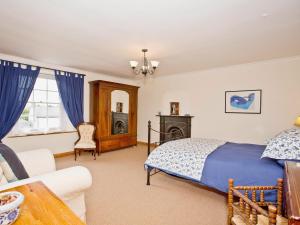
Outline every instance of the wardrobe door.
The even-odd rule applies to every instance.
[[[129,123],[131,139],[135,139],[135,143],[136,145],[137,129],[137,105],[138,101],[137,97],[137,88],[133,88],[130,93],[130,119]]]
[[[99,127],[100,139],[102,139],[104,140],[110,137],[110,121],[109,117],[110,111],[109,109],[110,103],[109,99],[110,95],[110,89],[100,83],[99,96],[98,100],[99,108],[99,120],[98,118]]]

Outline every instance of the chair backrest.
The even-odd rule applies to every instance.
[[[258,213],[268,218],[269,225],[276,225],[276,219],[277,215],[281,215],[282,207],[283,185],[283,180],[278,178],[276,186],[234,186],[234,182],[233,179],[229,179],[228,200],[228,224],[232,224],[232,220],[234,213],[238,214],[239,218],[246,224],[256,225],[258,220]],[[265,201],[265,191],[277,191],[277,201],[273,202]],[[238,201],[234,202],[234,196],[238,197]],[[268,210],[263,209],[267,208]]]
[[[79,124],[77,128],[79,135],[79,142],[89,142],[94,140],[95,125],[88,123],[81,123],[83,124]]]

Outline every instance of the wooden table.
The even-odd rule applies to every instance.
[[[41,182],[36,182],[25,185],[6,190],[4,191],[17,191],[22,193],[25,197],[25,199],[21,206],[21,213],[14,225],[26,225],[30,224],[35,225],[85,225],[64,203]]]
[[[285,167],[285,187],[286,209],[286,213],[289,221],[289,225],[300,225],[300,163],[292,162],[286,162]]]

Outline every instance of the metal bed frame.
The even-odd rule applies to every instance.
[[[167,142],[180,139],[185,138],[183,134],[179,134],[182,136],[177,136],[174,138],[173,139],[171,135],[176,133],[176,131],[170,132],[161,132],[156,130],[151,127],[151,122],[149,119],[148,124],[148,140],[147,145],[148,149],[147,150],[147,157],[150,155],[151,151],[151,145],[153,145],[156,147]],[[151,143],[151,132],[154,132],[159,134],[170,135],[172,138],[166,139],[163,141],[159,140],[161,141]],[[150,185],[150,177],[162,171],[156,168],[155,168],[149,169],[148,167],[147,172],[147,185]],[[152,174],[151,171],[153,169],[154,169],[154,172]],[[183,121],[182,123],[184,123]]]

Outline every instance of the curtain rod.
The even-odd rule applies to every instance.
[[[62,72],[73,73],[75,72],[71,72],[63,70],[50,68],[51,67],[38,66],[25,63],[15,62],[17,61],[8,60],[0,59],[0,60],[4,61],[8,61],[13,63],[20,64],[28,66],[32,66],[42,68],[40,69],[45,69],[54,71],[57,70]],[[81,75],[83,76],[87,76],[84,74],[78,73],[74,73],[77,74]]]

